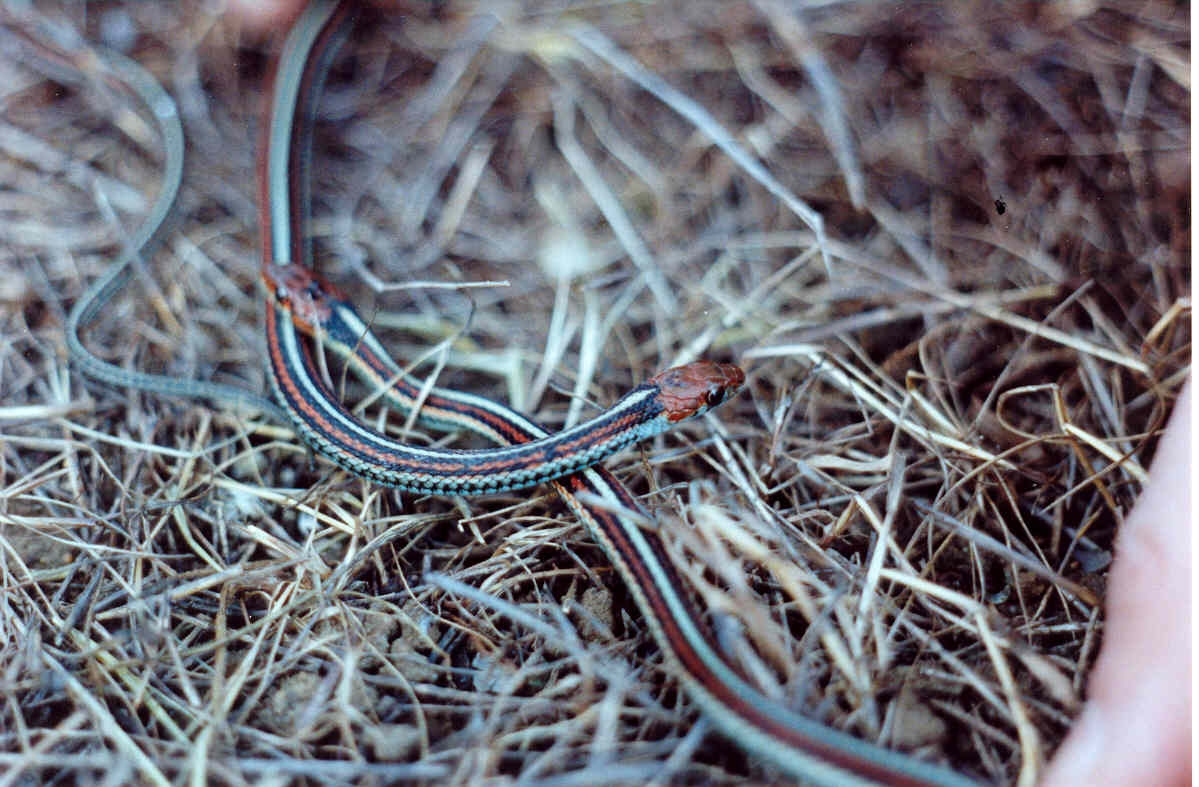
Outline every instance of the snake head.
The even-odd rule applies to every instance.
[[[735,396],[744,385],[746,375],[740,368],[732,364],[702,360],[668,369],[654,376],[647,382],[659,389],[658,399],[669,422],[675,423],[701,414],[716,407]]]
[[[275,302],[291,313],[292,320],[301,331],[311,334],[331,318],[333,300],[344,300],[345,296],[337,287],[316,273],[298,264],[284,264],[270,263],[263,266],[262,272],[263,280],[268,292]]]

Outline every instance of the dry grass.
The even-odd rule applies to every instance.
[[[855,734],[940,759],[985,780],[1028,783],[1071,722],[1103,631],[1101,605],[1114,533],[1136,495],[1190,360],[1189,10],[1170,3],[800,3],[800,18],[765,0],[757,3],[560,4],[477,19],[466,2],[371,19],[333,70],[316,139],[316,223],[321,271],[353,291],[398,357],[445,364],[440,381],[502,398],[558,428],[663,366],[699,356],[743,360],[749,390],[712,417],[610,463],[656,516],[728,653],[769,693]],[[1,54],[0,222],[0,784],[50,781],[378,783],[412,779],[566,785],[602,782],[738,783],[776,778],[699,723],[601,552],[546,490],[464,502],[396,495],[313,461],[281,425],[80,380],[65,362],[63,316],[146,208],[159,177],[156,154],[112,123],[126,105],[96,91],[67,90]],[[125,41],[181,102],[191,146],[177,232],[86,341],[127,366],[264,388],[257,323],[254,158],[265,50],[201,11],[143,3],[70,5],[60,18],[95,40]],[[397,288],[409,281],[510,283],[481,289]],[[480,605],[469,589],[503,600]]]

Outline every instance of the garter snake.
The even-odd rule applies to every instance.
[[[626,584],[671,667],[702,711],[726,737],[793,777],[821,784],[971,785],[975,782],[948,770],[871,744],[801,715],[764,695],[712,648],[714,637],[692,604],[659,531],[641,525],[650,518],[634,497],[604,468],[592,465],[625,443],[591,453],[575,462],[569,457],[591,450],[592,438],[640,429],[629,441],[717,405],[736,392],[745,378],[737,367],[706,362],[662,373],[613,407],[617,421],[638,410],[639,424],[657,420],[651,427],[606,424],[602,416],[565,433],[552,434],[524,416],[489,399],[445,388],[427,390],[398,366],[343,294],[306,267],[310,254],[304,234],[307,206],[306,183],[294,173],[306,171],[307,141],[299,105],[315,100],[325,62],[350,15],[351,2],[320,0],[310,3],[290,30],[277,68],[260,160],[263,279],[267,292],[268,366],[279,404],[230,386],[129,371],[98,359],[84,347],[77,334],[130,279],[132,264],[157,241],[174,200],[182,170],[183,136],[173,101],[138,64],[113,55],[106,60],[116,78],[128,84],[150,108],[165,140],[164,184],[151,211],[107,274],[76,304],[68,321],[68,347],[80,371],[101,381],[173,395],[213,399],[284,415],[318,451],[355,473],[403,488],[449,494],[480,493],[548,482],[603,547]],[[366,427],[349,414],[317,373],[307,341],[315,341],[381,392],[387,404],[405,414],[417,408],[420,420],[433,428],[470,430],[502,446],[495,452],[424,452]],[[487,483],[490,460],[502,463],[514,474]],[[453,466],[430,474],[427,465],[442,458]],[[665,392],[667,398],[641,413],[642,404]],[[558,462],[546,471],[538,466],[548,457]]]

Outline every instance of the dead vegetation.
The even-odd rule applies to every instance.
[[[711,417],[610,462],[665,529],[726,654],[773,696],[856,735],[933,758],[990,782],[1030,781],[1069,725],[1102,634],[1104,583],[1115,531],[1142,486],[1157,436],[1190,365],[1189,8],[1169,3],[760,3],[509,4],[493,18],[462,2],[371,11],[333,67],[315,139],[315,230],[321,271],[350,290],[399,359],[422,359],[443,383],[501,398],[557,429],[666,365],[702,356],[743,363],[749,390]],[[312,460],[283,425],[82,380],[65,362],[63,316],[145,210],[159,181],[156,149],[119,122],[134,106],[106,91],[70,89],[4,54],[0,171],[0,682],[0,782],[306,782],[739,783],[776,779],[706,728],[658,657],[642,619],[598,548],[548,491],[458,501],[395,495]],[[175,232],[86,340],[120,365],[265,389],[258,331],[255,146],[267,49],[200,5],[99,3],[44,10],[50,19],[131,53],[178,99],[191,145]]]

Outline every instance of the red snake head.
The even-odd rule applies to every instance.
[[[721,404],[736,395],[745,382],[745,374],[740,368],[732,364],[702,360],[662,371],[649,380],[649,384],[658,386],[659,392],[658,397],[663,406],[667,419],[673,423],[701,414]]]
[[[291,313],[292,320],[301,331],[311,335],[331,317],[330,299],[344,300],[344,296],[338,288],[316,273],[298,264],[279,264],[271,263],[263,266],[262,277],[269,294],[276,302]]]

